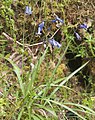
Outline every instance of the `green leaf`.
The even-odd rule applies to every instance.
[[[28,93],[31,89],[31,87],[32,87],[37,76],[37,73],[43,60],[44,60],[45,55],[48,49],[48,46],[44,53],[40,58],[36,64],[34,68],[32,73],[32,77],[27,87],[26,93],[26,97]]]
[[[20,120],[23,112],[24,110],[24,108],[23,108],[18,115],[18,116],[17,120]]]
[[[55,117],[57,118],[57,116],[54,110],[50,108],[47,108],[46,106],[38,104],[34,104],[40,108],[42,108],[50,113]]]
[[[40,118],[33,114],[30,116],[34,119],[32,120],[40,120]]]
[[[64,105],[64,102],[63,104],[56,101],[50,100],[49,101],[51,102],[64,108],[68,110],[69,111],[70,111],[76,115],[83,120],[87,120],[75,111],[67,106]]]
[[[60,88],[62,86],[69,80],[78,72],[83,68],[89,63],[89,61],[84,64],[79,68],[72,73],[64,80],[60,83],[58,87],[56,87],[50,95],[49,98],[50,99],[52,95],[54,95]]]
[[[25,96],[25,93],[23,84],[22,79],[20,75],[20,70],[18,66],[14,63],[13,62],[11,59],[7,58],[4,58],[9,62],[10,62],[13,67],[15,74],[17,75],[20,86],[21,89],[24,96]]]
[[[83,108],[88,111],[92,113],[90,114],[93,114],[95,117],[95,111],[94,111],[88,107],[83,105],[72,103],[63,103],[67,105],[72,105],[78,107]]]

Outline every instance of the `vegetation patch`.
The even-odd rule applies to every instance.
[[[1,8],[0,15],[0,118],[6,120],[56,120],[95,120],[95,107],[94,109],[95,101],[95,94],[94,96],[95,88],[95,84],[94,80],[95,72],[95,67],[94,63],[95,59],[95,15],[94,11],[95,7],[95,3],[94,0],[88,1],[90,0],[34,0],[30,1],[26,0],[0,0],[0,7]]]

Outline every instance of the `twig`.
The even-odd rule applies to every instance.
[[[52,39],[55,35],[60,29],[60,28],[55,31],[55,33],[48,39]]]
[[[33,45],[25,44],[24,45],[24,47],[31,47],[39,45],[41,45],[45,42],[38,42],[40,43],[31,44]],[[12,42],[14,41],[13,38],[9,37],[6,33],[3,32],[2,34],[9,40]],[[23,44],[18,41],[16,41],[16,43],[22,46],[23,46]]]
[[[9,40],[12,42],[13,42],[13,38],[9,37],[6,33],[3,32],[2,34]]]

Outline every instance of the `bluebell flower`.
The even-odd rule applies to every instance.
[[[79,28],[82,29],[87,29],[88,27],[86,23],[84,23],[80,25]]]
[[[27,6],[26,6],[25,10],[25,14],[31,15],[32,13],[31,7]]]
[[[49,43],[54,47],[56,47],[60,48],[61,46],[61,44],[54,40],[54,37],[53,39],[49,39]]]
[[[48,27],[47,30],[50,31],[51,29],[51,27]]]
[[[39,27],[41,28],[41,32],[44,26],[44,20],[43,22],[39,24]]]
[[[32,14],[32,11],[30,6],[28,9],[29,14]]]
[[[55,23],[56,23],[57,19],[55,19],[50,22]]]
[[[39,24],[38,29],[38,33],[36,34],[41,35],[43,33],[41,33],[44,26],[44,20],[43,22]]]
[[[57,18],[51,21],[54,23],[57,21],[58,21],[63,24],[64,22],[65,21],[61,19],[56,15],[55,14],[56,17]]]
[[[57,19],[60,23],[64,23],[64,21],[57,16],[56,17],[56,21]]]
[[[81,39],[80,35],[76,32],[74,32],[77,39],[77,40],[81,40]]]
[[[28,6],[26,6],[25,11],[26,14],[28,14]]]

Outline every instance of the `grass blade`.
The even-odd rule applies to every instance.
[[[57,118],[57,116],[54,110],[46,107],[46,106],[38,104],[34,104],[40,108],[42,108],[50,113],[55,117]]]
[[[78,104],[73,103],[63,103],[67,105],[68,104],[68,105],[72,105],[78,107],[83,108],[88,111],[92,113],[90,114],[93,114],[95,117],[95,111],[94,111],[86,106]]]
[[[83,120],[87,120],[75,111],[67,106],[66,106],[63,104],[56,101],[50,100],[49,101],[51,102],[64,108],[68,110],[69,111],[70,111],[76,115]]]
[[[40,58],[38,62],[36,64],[33,70],[32,77],[27,87],[26,93],[26,97],[28,93],[33,85],[34,82],[36,77],[37,77],[37,72],[39,69],[41,64],[44,59],[45,56],[48,49],[48,46],[44,53]]]
[[[9,58],[5,58],[13,67],[14,70],[13,70],[17,76],[20,86],[20,87],[22,91],[23,95],[25,95],[24,87],[23,84],[22,79],[20,75],[20,70],[18,66],[10,59]]]
[[[60,83],[58,87],[56,87],[49,97],[49,100],[53,94],[54,95],[59,89],[61,85],[62,86],[70,79],[78,72],[83,68],[90,62],[88,61],[79,68],[69,75],[65,80]]]

